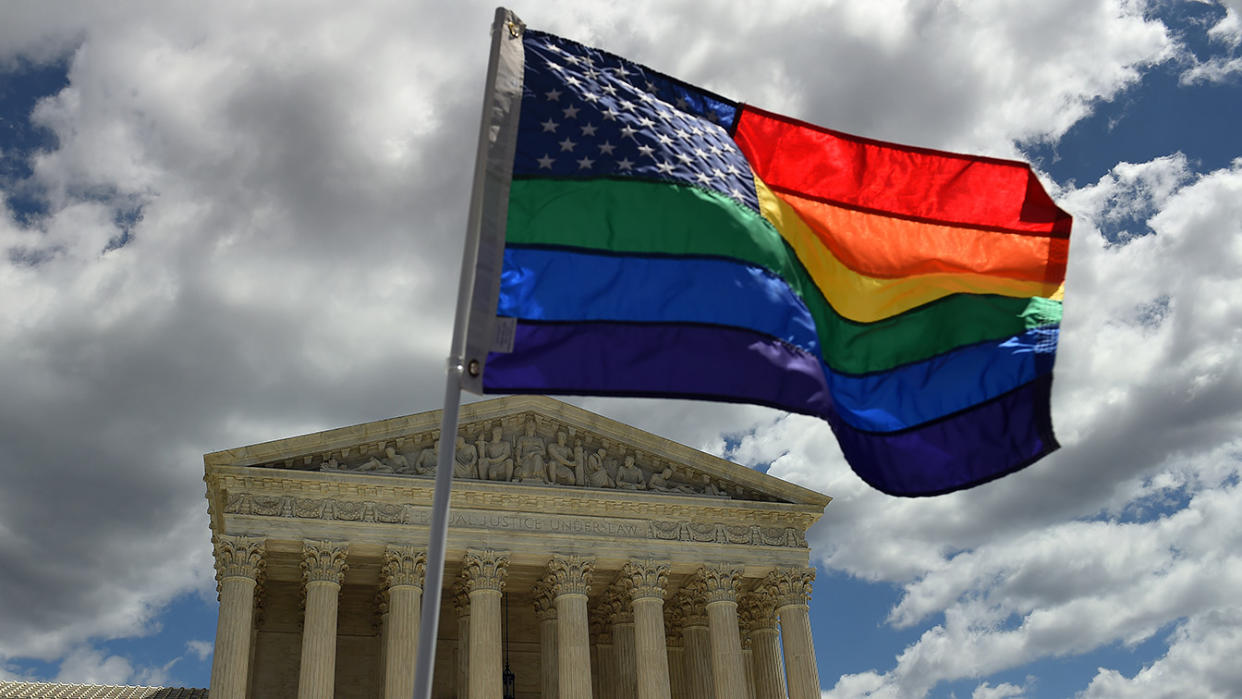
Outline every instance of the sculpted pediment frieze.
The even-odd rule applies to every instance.
[[[767,502],[785,502],[781,498],[702,469],[664,453],[532,410],[526,410],[507,415],[463,422],[454,437],[456,445],[454,477],[458,479],[577,489],[601,489]],[[264,468],[433,479],[443,441],[435,429],[305,452],[248,465]]]

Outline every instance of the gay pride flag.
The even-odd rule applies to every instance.
[[[1057,448],[1048,408],[1071,218],[1054,204],[1025,163],[906,147],[839,133],[725,99],[617,56],[513,22],[502,47],[492,108],[496,120],[488,156],[489,191],[474,304],[503,336],[465,387],[479,392],[658,396],[755,403],[822,418],[830,424],[851,467],[869,484],[893,495],[929,495],[969,487],[1022,468]]]

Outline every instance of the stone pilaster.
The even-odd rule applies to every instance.
[[[465,698],[469,696],[469,658],[470,600],[468,590],[460,583],[454,587],[452,593],[458,628],[458,636],[456,654],[456,665],[455,696]]]
[[[637,674],[637,699],[671,699],[671,689],[664,624],[664,599],[670,566],[667,562],[648,560],[628,562],[621,573],[630,594],[635,627],[635,651]]]
[[[753,655],[754,693],[755,699],[782,699],[787,696],[785,679],[781,667],[781,653],[775,611],[776,599],[769,585],[763,584],[742,599],[741,605],[744,610],[743,623],[747,625]]]
[[[590,632],[587,603],[594,568],[595,558],[560,554],[552,557],[548,565],[550,592],[553,596],[557,616],[558,686],[559,696],[568,699],[581,697],[591,699]]]
[[[691,699],[714,699],[714,682],[712,677],[711,652],[706,605],[706,585],[700,577],[688,581],[682,587],[677,600],[683,620],[683,637],[685,648],[684,660],[687,688],[687,695]]]
[[[497,699],[502,693],[503,651],[501,629],[501,599],[509,562],[509,552],[468,549],[463,562],[463,579],[470,596],[470,666],[469,699]]]
[[[421,600],[426,564],[425,553],[410,546],[390,546],[385,549],[381,580],[388,593],[388,612],[383,635],[385,646],[385,664],[384,699],[403,699],[413,696],[414,670],[421,613]]]
[[[710,640],[712,673],[716,699],[745,699],[745,677],[743,668],[737,609],[737,595],[743,571],[742,565],[705,565],[700,571],[705,587]]]
[[[814,568],[780,568],[771,573],[766,581],[776,599],[776,610],[781,630],[781,639],[789,691],[789,699],[820,699],[818,673],[809,620],[809,604],[815,572]]]
[[[213,544],[220,605],[215,641],[210,688],[214,696],[230,699],[245,699],[251,656],[256,588],[262,577],[265,564],[265,539],[216,534],[213,538]]]
[[[334,693],[338,600],[344,575],[348,568],[346,561],[348,546],[343,543],[306,540],[303,545],[302,570],[306,596],[298,688],[298,699],[332,699]]]
[[[541,698],[556,699],[559,695],[558,652],[558,641],[557,634],[558,616],[551,582],[546,578],[536,582],[532,589],[532,601],[536,617],[539,621],[540,629],[540,676]]]

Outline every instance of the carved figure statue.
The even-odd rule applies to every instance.
[[[704,474],[702,477],[703,487],[703,492],[707,495],[720,497],[721,496],[727,497],[727,493],[716,485],[708,474]]]
[[[396,473],[406,473],[410,472],[411,468],[409,463],[405,456],[397,452],[394,447],[387,447],[385,450],[386,457],[383,461],[387,465]]]
[[[581,453],[580,449],[576,452],[566,445],[566,433],[560,430],[557,434],[556,442],[548,446],[547,450],[549,457],[547,466],[548,470],[548,480],[553,483],[568,485],[580,484],[583,476],[581,463],[578,458]]]
[[[414,474],[423,475],[436,472],[438,464],[438,454],[440,446],[440,440],[436,440],[432,447],[424,448],[420,453],[413,470]]]
[[[616,486],[622,489],[641,490],[645,490],[647,486],[645,480],[642,470],[635,465],[635,460],[633,455],[626,455],[622,466],[618,469],[616,479]]]
[[[478,461],[478,452],[476,447],[466,442],[460,434],[456,439],[455,461],[453,473],[455,478],[471,478],[476,480],[479,476],[477,467]]]
[[[392,467],[383,461],[376,457],[373,457],[353,470],[360,472],[391,473],[394,472]]]
[[[320,468],[321,471],[337,471],[342,469],[337,459],[330,457],[325,457],[321,463]]]
[[[528,420],[525,425],[525,433],[517,439],[517,471],[513,480],[522,481],[528,481],[547,482],[547,451],[544,439],[535,434],[536,426],[533,420]]]
[[[607,454],[606,449],[601,447],[595,452],[587,456],[586,462],[585,485],[596,488],[609,487],[615,487],[615,483],[608,473],[604,465]]]
[[[511,481],[513,476],[514,461],[512,457],[512,445],[507,441],[503,441],[502,427],[498,425],[493,428],[493,437],[491,442],[482,441],[478,442],[479,461],[478,465],[480,477],[487,480],[500,481]]]

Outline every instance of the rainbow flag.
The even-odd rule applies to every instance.
[[[826,419],[856,474],[885,493],[924,496],[970,487],[1022,468],[1056,449],[1049,406],[1071,217],[1055,205],[1026,164],[890,144],[836,132],[732,101],[609,53],[515,24],[503,43],[497,90],[510,94],[509,107],[498,107],[489,158],[492,215],[484,230],[480,315],[493,314],[501,336],[467,388],[483,392],[675,397],[760,404]],[[499,288],[485,289],[499,269]]]

